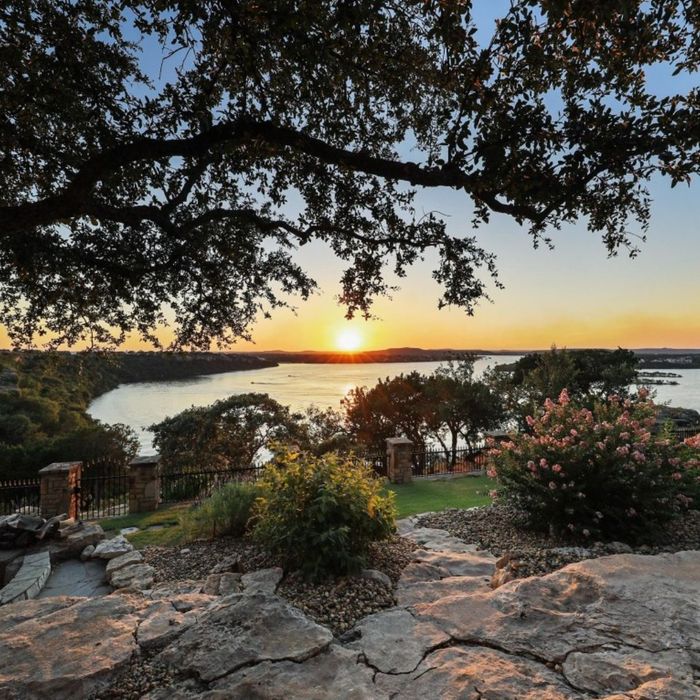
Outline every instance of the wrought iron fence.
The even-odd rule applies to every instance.
[[[106,458],[83,463],[80,487],[78,488],[79,508],[79,516],[83,519],[92,519],[127,514],[129,505],[128,465],[122,461]]]
[[[36,478],[34,479],[26,479],[12,480],[0,482],[0,515],[9,515],[14,513],[33,514],[40,514],[40,480]]]
[[[700,426],[692,428],[675,428],[672,432],[676,439],[680,442],[688,438],[693,437],[700,433]]]
[[[486,460],[486,452],[481,448],[472,448],[468,447],[458,448],[454,450],[432,447],[422,450],[414,451],[412,455],[413,471],[413,477],[422,477],[445,474],[466,474],[481,473],[485,470]]]
[[[208,470],[177,472],[163,472],[160,477],[161,493],[161,501],[168,502],[185,501],[203,497],[209,494],[215,489],[231,481],[248,482],[256,481],[261,475],[264,469],[263,465],[251,467],[222,470]]]
[[[364,454],[358,455],[370,466],[371,466],[377,476],[383,477],[387,477],[387,455],[385,451],[384,453]]]

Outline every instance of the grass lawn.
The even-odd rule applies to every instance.
[[[119,517],[103,519],[98,521],[109,537],[117,533],[120,529],[128,527],[139,527],[140,531],[126,536],[137,549],[150,545],[174,545],[182,542],[183,533],[179,523],[179,515],[190,506],[189,502],[176,504],[166,504],[156,511],[152,512],[131,514]],[[157,526],[153,529],[147,529],[154,526]]]
[[[458,478],[433,480],[427,479],[418,479],[407,485],[391,485],[386,487],[396,494],[396,502],[400,518],[427,511],[438,511],[447,508],[464,508],[491,503],[488,493],[494,483],[486,477],[462,477]],[[166,504],[154,512],[130,514],[126,516],[103,519],[98,521],[109,537],[117,534],[121,528],[138,527],[140,531],[126,536],[137,549],[152,545],[178,545],[184,542],[183,532],[179,522],[179,515],[190,506],[187,502],[177,504]]]
[[[399,518],[428,511],[437,511],[449,508],[465,508],[489,504],[491,500],[488,493],[494,486],[494,482],[486,477],[461,477],[457,478],[435,480],[427,479],[416,479],[411,484],[401,485],[391,485],[387,487],[396,494],[396,501]]]

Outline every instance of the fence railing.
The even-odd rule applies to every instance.
[[[129,498],[128,465],[118,460],[110,459],[100,459],[83,463],[80,486],[78,493],[79,504],[78,509],[79,517],[85,519],[91,519],[121,515],[129,513]]]
[[[672,432],[676,439],[680,442],[686,439],[694,436],[700,434],[700,427],[695,427],[693,428],[675,428]]]
[[[161,500],[165,502],[173,502],[191,500],[207,494],[216,488],[231,481],[248,482],[256,481],[262,474],[264,467],[260,466],[222,470],[203,470],[197,471],[163,472],[160,476]]]
[[[481,448],[473,448],[465,447],[452,450],[432,447],[428,449],[414,451],[412,455],[413,477],[422,477],[445,474],[466,474],[483,472],[487,461],[485,451]]]
[[[34,479],[24,479],[5,481],[0,483],[0,516],[5,515],[10,515],[14,513],[33,514],[40,514],[40,480],[36,478]]]

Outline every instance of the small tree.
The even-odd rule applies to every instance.
[[[230,397],[205,407],[193,407],[150,427],[155,434],[154,443],[160,454],[164,468],[173,470],[245,468],[251,466],[264,448],[270,448],[275,441],[293,439],[300,428],[287,409],[266,394],[250,393]]]
[[[425,380],[425,388],[426,412],[433,437],[438,440],[445,450],[451,452],[453,467],[456,456],[456,450],[460,440],[464,441],[471,447],[485,430],[493,429],[499,425],[503,417],[503,410],[500,398],[486,383],[474,377],[474,368],[472,359],[455,364],[451,363],[439,368]]]

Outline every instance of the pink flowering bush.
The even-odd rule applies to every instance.
[[[596,404],[592,410],[574,405],[564,389],[556,402],[547,399],[540,416],[526,418],[531,432],[513,435],[510,440],[491,450],[492,462],[490,475],[499,481],[498,496],[523,510],[535,527],[591,538],[619,537],[628,539],[669,518],[693,503],[688,484],[694,470],[685,452],[697,448],[674,444],[671,440],[652,436],[650,429],[654,422],[654,406],[643,389],[634,401],[613,396],[608,401]]]

